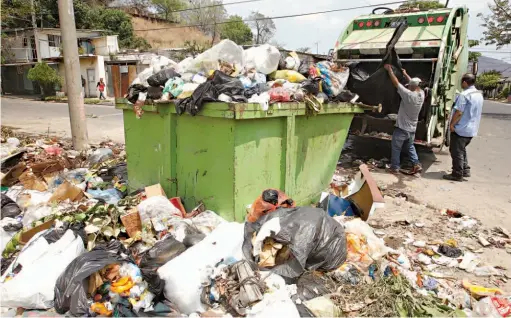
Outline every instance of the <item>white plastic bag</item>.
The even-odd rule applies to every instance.
[[[28,309],[45,309],[53,307],[54,294],[54,290],[57,279],[61,275],[72,260],[85,251],[82,239],[74,234],[70,229],[56,242],[49,245],[42,235],[47,232],[42,232],[32,238],[22,251],[21,251],[17,261],[13,262],[4,275],[0,284],[0,292],[2,296],[2,307],[22,307]],[[22,269],[16,276],[5,282],[6,275],[11,272],[15,264],[22,264]]]
[[[200,298],[202,290],[202,283],[207,283],[216,265],[224,259],[231,257],[237,260],[242,260],[242,248],[244,229],[244,225],[239,223],[231,222],[220,223],[220,225],[200,242],[190,248],[158,269],[158,273],[161,279],[165,280],[165,297],[178,307],[179,311],[184,314],[189,314],[197,312],[203,312],[207,309],[201,302]]]
[[[271,274],[263,280],[267,287],[263,299],[252,307],[251,309],[247,310],[247,317],[252,318],[275,317],[284,317],[288,318],[296,317],[300,317],[300,315],[288,292],[284,279],[280,276],[275,274]]]
[[[152,221],[154,226],[156,222],[157,223],[162,222],[164,225],[171,218],[177,216],[182,217],[181,211],[174,206],[165,196],[153,196],[141,202],[137,207],[140,215],[141,221],[143,224],[147,222]],[[155,228],[157,231],[159,230]]]
[[[279,50],[275,47],[268,44],[265,44],[260,46],[247,49],[243,52],[245,65],[245,69],[249,69],[254,68],[259,72],[265,74],[269,74],[277,70],[280,58],[280,54]]]
[[[269,108],[270,94],[269,96],[268,92],[264,92],[259,95],[257,94],[252,95],[248,100],[248,103],[256,103],[260,104],[261,108],[263,111],[267,111]]]
[[[351,233],[356,235],[360,237],[364,236],[366,238],[369,249],[369,254],[373,260],[377,260],[388,253],[391,249],[385,245],[385,242],[380,238],[375,235],[372,228],[365,222],[360,219],[361,218],[357,218],[345,223],[344,222],[346,233]],[[333,218],[337,221],[339,218]]]
[[[243,49],[231,40],[225,39],[206,51],[202,53],[192,60],[185,71],[190,72],[208,72],[211,70],[217,70],[219,67],[218,60],[223,61],[234,65],[236,70],[241,70],[243,63]]]
[[[39,206],[32,206],[28,207],[24,214],[22,221],[24,227],[30,227],[31,223],[35,221],[38,221],[43,218],[52,214],[52,206],[41,205]]]

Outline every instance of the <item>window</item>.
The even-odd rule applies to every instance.
[[[28,38],[27,37],[23,37],[23,47],[27,47],[28,45]]]
[[[58,35],[53,35],[49,34],[48,37],[49,46],[52,47],[60,47],[61,41],[61,37]]]

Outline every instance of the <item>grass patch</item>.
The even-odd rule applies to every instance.
[[[44,101],[64,102],[67,102],[69,98],[65,97],[52,96],[48,96],[44,98]],[[100,100],[97,98],[85,98],[84,100],[84,104],[96,104],[100,103]]]

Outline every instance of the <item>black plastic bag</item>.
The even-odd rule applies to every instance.
[[[89,311],[89,304],[87,294],[89,276],[108,265],[116,263],[128,262],[135,263],[135,261],[129,256],[128,252],[120,242],[114,240],[104,245],[99,245],[90,251],[79,256],[71,262],[57,280],[54,291],[55,291],[54,307],[58,314],[63,314],[68,312],[73,316],[87,316]]]
[[[164,291],[165,285],[165,281],[160,278],[157,272],[152,270],[153,269],[142,269],[141,267],[141,271],[143,279],[148,283],[148,290],[155,295],[155,299],[162,299]]]
[[[296,284],[297,286],[297,292],[296,296],[302,301],[306,301],[334,292],[327,288],[328,283],[327,278],[321,277],[317,275],[312,272],[309,272],[302,275],[298,280]]]
[[[211,81],[218,93],[218,95],[223,94],[233,97],[234,96],[244,96],[245,89],[242,82],[237,78],[228,75],[220,71],[214,71],[213,77]]]
[[[408,26],[405,24],[400,24],[395,30],[391,39],[387,44],[386,52],[381,63],[377,66],[373,63],[349,63],[350,75],[348,80],[347,87],[351,92],[359,95],[359,101],[365,104],[372,105],[382,104],[382,115],[398,112],[400,101],[400,97],[391,81],[387,72],[383,67],[384,64],[391,64],[394,72],[399,81],[403,84],[407,83],[402,72],[402,65],[394,48],[395,45]]]
[[[85,224],[82,222],[71,224],[66,221],[62,227],[54,228],[48,231],[42,235],[47,241],[49,244],[54,243],[61,239],[61,238],[68,230],[72,230],[76,236],[79,236],[82,240],[84,246],[87,246],[87,237],[84,228]]]
[[[315,77],[317,78],[312,78],[308,79],[301,83],[301,87],[308,93],[315,95],[319,94],[321,82],[321,77]]]
[[[309,70],[312,63],[313,65],[313,62],[303,59],[305,60],[302,60],[298,69],[298,72],[303,75],[307,78],[309,75]]]
[[[181,242],[177,241],[174,237],[169,235],[164,239],[157,242],[152,248],[145,252],[141,259],[140,266],[141,269],[150,269],[155,271],[162,266],[186,250],[186,246]]]
[[[128,181],[127,164],[126,162],[121,162],[109,168],[105,171],[99,171],[98,176],[102,178],[104,182],[111,182],[115,176],[118,178],[120,182],[125,183]]]
[[[343,91],[332,99],[333,101],[342,102],[349,102],[355,98],[358,95],[348,90],[343,90]]]
[[[161,99],[163,92],[163,88],[159,86],[153,87],[154,86],[150,86],[149,88],[148,86],[148,91],[147,98],[153,100],[157,100]]]
[[[249,98],[256,94],[260,95],[261,93],[269,91],[270,89],[269,85],[266,83],[257,83],[256,85],[250,88],[245,88],[244,95],[247,98]]]
[[[206,237],[206,235],[202,233],[194,233],[190,234],[187,234],[183,240],[183,244],[188,248],[197,244],[201,241]]]
[[[145,85],[137,84],[132,84],[128,89],[128,94],[127,98],[130,103],[135,104],[139,97],[139,93],[143,92],[147,92],[147,87],[143,86]]]
[[[210,80],[202,84],[200,84],[190,97],[174,101],[176,108],[176,114],[180,115],[185,112],[186,112],[193,116],[197,114],[201,110],[204,103],[209,102],[216,101],[219,94],[217,90]]]
[[[2,193],[1,196],[1,219],[5,218],[6,217],[14,218],[20,214],[21,210],[17,204],[6,195],[6,194]]]
[[[279,233],[271,233],[271,238],[288,247],[292,255],[287,262],[274,266],[270,271],[281,276],[289,281],[299,277],[306,270],[311,270],[329,271],[337,268],[345,262],[347,255],[345,231],[342,225],[337,222],[321,209],[308,207],[298,207],[287,209],[282,208],[262,216],[254,223],[246,222],[244,234],[243,251],[244,257],[255,266],[256,261],[253,256],[253,249],[252,240],[253,234],[258,232],[265,223],[275,218],[279,218],[280,228]]]
[[[164,86],[168,79],[176,77],[181,77],[181,75],[171,68],[169,68],[160,71],[154,74],[147,79],[148,84],[151,86],[155,87]]]

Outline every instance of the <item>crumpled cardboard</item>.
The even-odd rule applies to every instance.
[[[73,185],[67,181],[66,181],[60,185],[55,191],[49,200],[49,202],[60,202],[68,199],[71,201],[77,201],[81,200],[84,196],[83,191],[79,188]]]
[[[25,189],[34,190],[36,190],[42,192],[46,191],[48,188],[46,183],[39,177],[35,175],[32,171],[28,170],[19,176],[19,181],[21,182]]]

